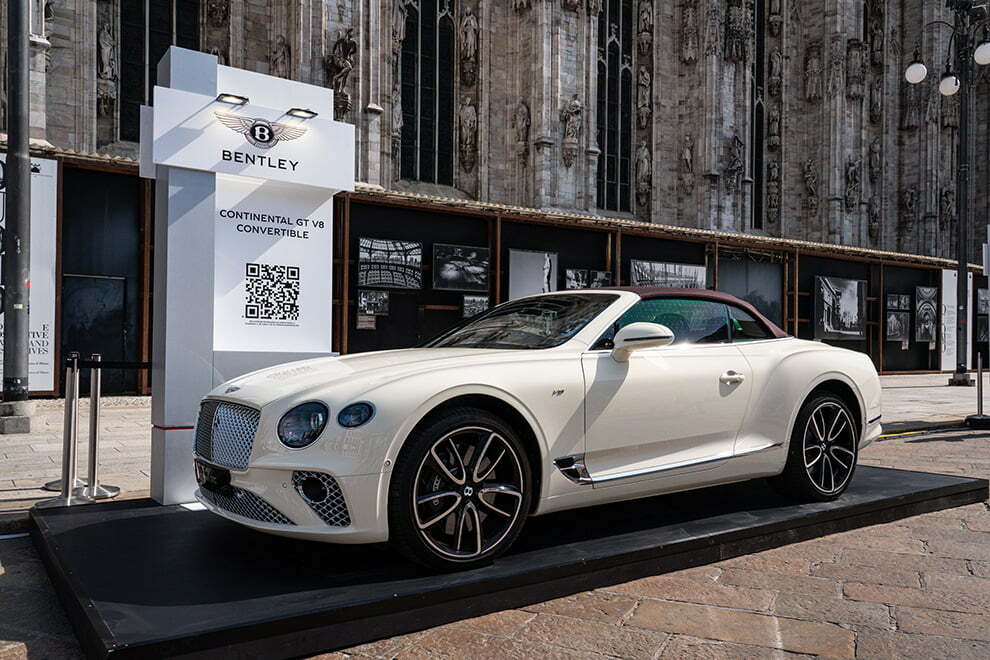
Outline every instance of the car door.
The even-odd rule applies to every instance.
[[[701,300],[660,299],[640,301],[624,314],[610,332],[581,357],[585,376],[586,440],[585,466],[597,484],[628,483],[677,473],[716,467],[722,459],[731,458],[734,441],[747,407],[751,386],[747,376],[748,365],[737,346],[729,343],[727,309],[720,303]],[[674,331],[675,341],[671,346],[634,351],[627,362],[616,362],[611,356],[610,335],[626,324],[639,321],[662,323]]]

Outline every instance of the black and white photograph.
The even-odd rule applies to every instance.
[[[705,266],[674,263],[656,262],[632,260],[630,268],[631,272],[630,282],[632,286],[647,286],[681,288],[706,288],[706,280],[707,270]]]
[[[608,271],[591,270],[590,275],[589,288],[600,288],[612,286],[612,273]]]
[[[509,260],[509,299],[514,299],[530,295],[552,292],[558,290],[558,256],[556,252],[550,252],[510,249]]]
[[[358,315],[388,316],[389,311],[389,292],[378,290],[358,290]]]
[[[907,311],[911,311],[912,309],[911,298],[910,294],[900,294],[900,310]]]
[[[901,296],[898,294],[887,294],[886,299],[886,306],[888,311],[895,311],[902,310],[901,305]]]
[[[985,315],[990,314],[990,289],[978,289],[977,313]]]
[[[463,318],[471,318],[487,310],[489,306],[489,297],[478,295],[463,295]]]
[[[977,341],[983,343],[990,341],[990,327],[988,327],[988,315],[977,315]]]
[[[434,244],[433,249],[433,288],[439,290],[471,291],[488,293],[489,288],[489,276],[490,252],[489,248],[441,244]]]
[[[910,337],[910,311],[892,311],[888,310],[886,317],[886,341],[901,342],[909,341]]]
[[[915,328],[915,341],[932,343],[936,342],[938,323],[938,287],[916,287]]]
[[[565,289],[583,289],[588,288],[589,280],[589,271],[582,269],[565,269]]]
[[[866,281],[826,276],[816,276],[814,301],[815,319],[815,339],[852,340],[865,338],[866,304]]]
[[[358,286],[400,289],[422,289],[422,266],[423,248],[422,243],[396,240],[359,238],[359,247]]]

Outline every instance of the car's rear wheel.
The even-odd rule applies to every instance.
[[[846,402],[830,393],[813,397],[804,403],[797,417],[791,439],[786,466],[783,473],[772,481],[776,487],[787,494],[803,501],[830,501],[839,497],[849,485],[856,467],[860,430],[860,425]]]
[[[521,531],[532,502],[531,471],[526,451],[512,427],[496,416],[482,409],[458,408],[443,414],[411,436],[396,461],[389,493],[390,538],[394,547],[406,557],[431,568],[445,570],[469,568],[487,563],[507,550]]]

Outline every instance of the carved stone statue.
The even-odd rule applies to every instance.
[[[806,162],[803,169],[803,177],[805,185],[806,199],[806,205],[808,209],[813,214],[817,213],[819,206],[819,195],[818,191],[819,173],[819,168],[817,163],[813,158],[809,158]]]
[[[731,139],[729,145],[729,151],[727,163],[724,172],[726,182],[725,187],[728,193],[733,194],[741,188],[742,178],[745,168],[745,144],[738,135],[734,135]]]
[[[776,48],[771,51],[769,58],[768,90],[771,97],[779,97],[781,93],[783,74],[783,56],[780,48]]]
[[[565,107],[561,110],[560,118],[564,125],[563,130],[563,142],[562,155],[564,164],[567,169],[571,167],[577,154],[579,141],[583,125],[583,106],[578,98],[578,94],[574,94]]]
[[[770,0],[768,13],[770,33],[775,37],[780,36],[783,21],[782,10],[782,0]]]
[[[890,31],[890,41],[889,39],[891,53],[895,57],[900,57],[902,50],[898,28],[895,24]]]
[[[774,107],[769,111],[767,138],[767,145],[770,151],[775,151],[781,146],[781,112],[779,108]]]
[[[583,122],[583,106],[578,98],[578,94],[574,94],[565,107],[561,110],[561,120],[564,124],[564,138],[567,140],[578,140],[581,133]]]
[[[391,40],[393,56],[397,56],[401,52],[402,44],[405,37],[407,13],[405,6],[405,0],[393,0],[393,6],[391,22],[392,29],[391,34]]]
[[[392,154],[395,178],[399,180],[401,173],[401,145],[404,122],[401,103],[401,94],[400,87],[397,83],[393,88],[392,95],[392,119],[391,138]]]
[[[882,226],[882,205],[879,194],[875,194],[870,200],[868,206],[868,213],[869,221],[868,230],[870,238],[875,242],[879,240]]]
[[[941,101],[942,105],[942,127],[949,129],[959,129],[959,115],[960,105],[958,96],[951,96],[949,97],[942,97]]]
[[[930,87],[926,90],[922,90],[923,95],[927,90],[927,102],[925,114],[925,121],[930,124],[937,125],[939,124],[941,105],[941,95],[938,90],[938,83],[933,81]]]
[[[946,187],[942,191],[940,197],[940,220],[944,226],[954,219],[956,212],[956,204],[955,189]]]
[[[467,172],[472,172],[476,162],[477,152],[477,142],[478,120],[477,110],[470,97],[462,96],[458,116],[459,142],[460,160],[462,168]]]
[[[641,55],[648,55],[651,51],[652,47],[654,27],[653,0],[640,0],[638,7],[638,48]]]
[[[805,56],[805,97],[807,101],[813,102],[821,100],[823,95],[823,72],[822,47],[821,42],[814,42],[808,46]]]
[[[851,39],[847,44],[846,74],[847,94],[848,99],[855,100],[864,98],[865,84],[865,75],[863,43],[856,39]]]
[[[770,213],[769,218],[775,221],[780,210],[781,205],[780,186],[780,165],[775,159],[771,159],[768,163],[767,168],[767,207]]]
[[[291,49],[285,35],[278,35],[270,53],[270,58],[269,74],[275,76],[285,78],[290,77]]]
[[[861,174],[861,161],[858,159],[850,159],[847,163],[845,173],[846,186],[845,193],[845,200],[846,210],[851,212],[856,210],[859,203],[862,189]]]
[[[869,116],[872,123],[877,124],[882,121],[883,111],[883,76],[877,75],[874,79],[871,88],[870,97]]]
[[[531,117],[529,107],[524,101],[520,101],[515,110],[512,117],[512,128],[514,129],[515,139],[519,151],[521,164],[525,167],[528,163],[529,147],[529,137],[531,122]]]
[[[117,80],[117,47],[115,37],[112,31],[111,24],[108,22],[103,24],[99,32],[97,40],[98,60],[98,78],[105,80]]]
[[[563,9],[577,12],[581,10],[582,0],[561,0],[561,5]]]
[[[512,6],[514,10],[520,11],[528,9],[531,7],[532,0],[511,0]]]
[[[595,17],[601,12],[602,8],[602,0],[588,0],[588,3],[587,3],[589,15]]]
[[[461,81],[467,87],[472,87],[475,83],[477,74],[478,54],[479,22],[469,6],[465,10],[460,26]]]
[[[883,166],[882,147],[882,137],[876,137],[870,145],[868,161],[869,177],[872,184],[878,183],[881,179]]]
[[[681,158],[685,173],[694,174],[694,157],[695,141],[693,135],[688,134],[684,136]]]
[[[843,86],[843,80],[845,57],[842,38],[838,36],[834,36],[830,42],[828,73],[826,92],[829,97],[834,97],[841,93]]]
[[[750,45],[753,35],[753,17],[749,6],[741,0],[730,0],[727,12],[726,23],[725,60],[743,62],[748,60]]]
[[[706,0],[708,7],[706,16],[705,39],[705,56],[718,56],[721,52],[721,46],[723,38],[722,31],[723,18],[722,9],[722,0]]]
[[[650,151],[647,145],[646,141],[642,141],[637,149],[636,158],[636,196],[637,202],[640,207],[645,207],[649,204],[652,187],[652,163]]]
[[[649,127],[652,114],[652,77],[648,69],[642,64],[639,69],[637,87],[637,114],[638,128],[645,129]]]
[[[884,0],[874,0],[868,4],[869,14],[869,23],[868,28],[870,52],[870,58],[873,65],[879,66],[883,64],[884,48]]]
[[[922,96],[922,91],[918,85],[913,85],[902,81],[902,104],[901,129],[906,130],[913,130],[918,128],[921,122],[922,107],[924,103]]]
[[[346,89],[350,74],[353,69],[358,49],[357,43],[353,37],[353,28],[348,28],[345,32],[339,34],[333,46],[331,54],[326,58],[325,65],[327,74],[334,92],[334,100],[335,118],[339,119],[350,110],[351,104],[350,96]]]
[[[686,64],[692,64],[697,61],[700,46],[699,41],[699,31],[697,15],[697,6],[690,0],[682,8],[681,53],[681,61]]]
[[[230,7],[229,0],[208,0],[206,10],[208,23],[212,27],[218,29],[225,27],[229,18],[229,13]]]
[[[902,190],[901,197],[901,208],[904,216],[904,220],[912,226],[914,222],[919,198],[919,192],[916,186],[911,186]]]

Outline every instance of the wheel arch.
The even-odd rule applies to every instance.
[[[812,383],[804,397],[800,398],[800,404],[795,409],[793,413],[787,436],[788,442],[792,436],[797,417],[801,409],[810,399],[817,395],[826,393],[836,396],[849,406],[857,422],[859,439],[861,442],[865,421],[864,412],[866,408],[860,392],[854,383],[838,371],[822,375]]]
[[[532,500],[530,513],[535,511],[541,499],[545,476],[544,471],[544,459],[546,444],[541,428],[529,411],[518,401],[501,391],[489,387],[479,388],[461,388],[436,395],[426,402],[397,435],[393,448],[388,454],[396,458],[406,445],[406,441],[413,433],[427,425],[447,410],[464,407],[471,407],[485,410],[504,420],[517,433],[525,448],[530,464],[533,481],[533,492],[537,495]]]

